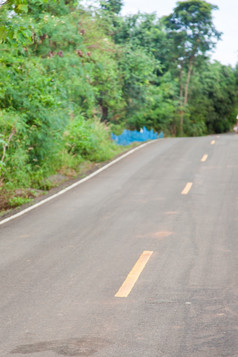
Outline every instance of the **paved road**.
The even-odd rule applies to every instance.
[[[166,139],[154,142],[127,157],[76,188],[22,216],[0,226],[0,274],[1,280],[0,303],[0,357],[46,357],[69,356],[118,357],[238,357],[238,135],[223,135],[199,138]]]

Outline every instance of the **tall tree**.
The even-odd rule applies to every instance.
[[[165,17],[165,23],[169,38],[172,42],[174,48],[173,53],[173,58],[175,61],[176,69],[178,70],[180,90],[179,94],[180,98],[180,122],[179,127],[180,131],[180,135],[183,135],[183,127],[185,110],[188,104],[189,86],[193,67],[199,64],[199,59],[204,58],[207,53],[214,48],[216,41],[220,38],[221,34],[215,28],[213,22],[212,11],[218,8],[217,7],[202,0],[190,0],[188,1],[179,1],[173,13],[167,17]]]
[[[126,16],[121,23],[114,35],[115,42],[124,46],[126,42],[129,43],[133,49],[143,48],[148,53],[154,56],[156,60],[159,60],[162,65],[164,70],[167,66],[166,59],[168,50],[166,34],[164,30],[164,26],[161,21],[157,18],[155,13],[149,14],[138,13],[138,14]]]
[[[203,120],[209,133],[222,133],[231,130],[236,117],[236,107],[238,98],[235,71],[232,67],[223,65],[218,62],[212,63],[208,63],[203,66],[203,71],[192,78],[198,83],[193,83],[191,102],[191,113],[193,118],[198,118],[203,116]]]
[[[117,15],[119,14],[121,10],[123,5],[123,1],[121,0],[103,0],[99,2],[102,9],[110,13],[116,14]]]
[[[5,8],[7,6],[8,8],[14,10],[16,14],[17,13],[27,12],[27,0],[5,0],[1,1],[0,2],[0,7]]]

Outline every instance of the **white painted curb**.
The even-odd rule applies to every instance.
[[[62,190],[51,196],[50,196],[43,200],[19,212],[7,218],[0,221],[0,225],[2,225],[16,218],[21,216],[34,209],[50,201],[59,196],[72,189],[85,182],[89,180],[93,177],[97,175],[108,168],[126,157],[132,154],[136,151],[158,140],[154,140],[145,143],[131,150],[114,160],[99,169],[86,177],[78,181]]]

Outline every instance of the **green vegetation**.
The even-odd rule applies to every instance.
[[[0,208],[17,206],[38,195],[38,190],[46,190],[53,186],[51,176],[59,174],[66,178],[75,176],[81,172],[83,166],[89,168],[92,163],[108,160],[123,150],[110,141],[110,132],[120,133],[124,128],[139,129],[144,126],[159,131],[163,130],[166,135],[202,135],[229,131],[233,126],[238,108],[238,67],[224,66],[218,62],[212,63],[209,56],[221,34],[214,28],[212,17],[215,7],[207,2],[200,0],[179,1],[173,13],[167,17],[159,18],[154,14],[139,14],[123,17],[119,14],[123,4],[121,0],[110,0],[98,1],[95,9],[86,9],[75,0],[7,0],[0,8]]]

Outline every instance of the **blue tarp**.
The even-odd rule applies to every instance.
[[[127,130],[125,129],[121,135],[117,136],[115,134],[111,133],[112,140],[114,141],[119,145],[128,145],[132,143],[133,142],[142,142],[150,140],[158,139],[159,138],[163,138],[163,131],[159,134],[154,132],[152,128],[149,132],[145,127],[139,131],[133,130],[135,131]]]

